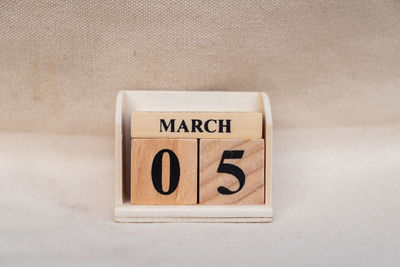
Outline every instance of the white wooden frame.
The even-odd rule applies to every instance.
[[[267,94],[263,92],[226,92],[204,91],[119,91],[116,103],[115,130],[115,208],[114,213],[116,222],[271,222],[273,214],[271,193],[272,179],[271,165],[272,153],[272,118],[270,102]],[[176,111],[197,112],[263,112],[263,137],[265,141],[265,204],[261,205],[131,205],[129,201],[130,187],[130,148],[131,142],[130,127],[131,111],[160,111],[171,112]]]

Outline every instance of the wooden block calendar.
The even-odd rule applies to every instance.
[[[189,92],[167,91],[121,91],[117,98],[116,121],[116,190],[115,221],[121,222],[272,222],[271,187],[271,169],[272,121],[267,94],[254,92]]]

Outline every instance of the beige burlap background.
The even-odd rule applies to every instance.
[[[227,1],[170,1],[39,0],[25,1],[0,0],[0,266],[77,266],[82,265],[115,266],[191,266],[399,266],[400,208],[400,0],[284,1]],[[274,223],[269,224],[117,224],[113,222],[114,186],[114,113],[116,92],[122,89],[228,90],[266,91],[271,97],[274,125],[273,190]]]
[[[329,126],[363,124],[385,124],[400,121],[400,1],[166,1],[0,1],[0,128],[4,130],[52,131],[64,133],[76,133],[112,135],[115,94],[120,89],[232,90],[260,90],[268,92],[272,100],[275,123],[277,127]]]

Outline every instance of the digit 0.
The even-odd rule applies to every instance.
[[[175,153],[168,149],[163,149],[158,152],[155,156],[153,160],[151,173],[153,185],[157,192],[164,195],[168,195],[174,192],[178,185],[180,177],[180,168],[179,161]],[[165,153],[169,154],[170,162],[170,175],[169,179],[170,179],[169,187],[168,191],[164,191],[162,187],[162,158]]]

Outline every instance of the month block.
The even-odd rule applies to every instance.
[[[131,204],[150,204],[154,205],[163,204],[167,204],[171,205],[178,204],[197,204],[197,139],[132,139],[131,144]]]
[[[259,112],[132,112],[131,119],[131,137],[134,138],[230,138],[253,139],[262,137],[262,114]]]
[[[264,139],[200,139],[199,154],[199,200],[200,204],[264,204],[265,187],[264,172]]]

